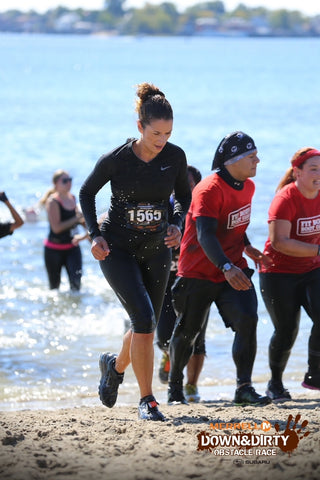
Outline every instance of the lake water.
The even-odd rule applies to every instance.
[[[315,62],[320,45],[320,39],[180,38],[53,36],[0,34],[0,96],[1,102],[0,125],[1,190],[5,191],[19,211],[35,205],[50,185],[53,172],[58,168],[66,168],[74,179],[73,192],[77,194],[83,181],[100,155],[120,144],[128,137],[138,135],[134,107],[135,85],[144,81],[153,82],[165,92],[174,109],[174,129],[171,141],[185,149],[189,163],[199,168],[204,176],[210,173],[212,157],[218,143],[225,134],[240,128],[255,138],[261,160],[255,180],[256,190],[248,235],[253,245],[262,250],[267,234],[267,211],[278,181],[288,167],[291,156],[300,147],[310,145],[319,148],[319,63]],[[98,359],[101,351],[119,351],[125,326],[126,315],[101,273],[98,264],[91,256],[89,242],[82,243],[84,262],[83,288],[78,296],[70,295],[65,275],[60,293],[49,292],[43,260],[43,241],[48,229],[45,215],[42,211],[36,224],[28,222],[12,236],[0,240],[0,410],[32,408],[55,408],[84,405],[100,405],[96,390],[99,380]],[[199,386],[202,399],[232,398],[235,386],[235,371],[231,356],[232,333],[224,328],[221,319],[213,305],[207,335],[207,355]],[[300,330],[285,373],[285,384],[293,394],[315,394],[300,387],[307,365],[307,345],[311,322],[303,311]],[[258,273],[253,278],[259,298],[258,349],[253,376],[257,391],[263,392],[269,377],[267,352],[272,326],[258,291]],[[135,378],[130,367],[120,388],[119,403],[137,404],[139,396]],[[166,387],[159,382],[157,374],[161,353],[155,346],[155,394],[160,401],[166,402]],[[109,204],[109,187],[97,196],[98,211],[103,212]],[[0,203],[0,216],[3,221],[8,218],[7,208]]]

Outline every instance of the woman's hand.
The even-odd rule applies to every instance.
[[[8,199],[4,191],[2,192],[0,192],[0,201],[4,202],[8,201]]]
[[[272,261],[269,256],[264,255],[262,252],[255,248],[250,245],[247,245],[244,250],[245,254],[254,261],[255,267],[258,268],[262,266],[262,265],[266,266],[266,267],[271,265]]]
[[[85,220],[83,214],[79,211],[77,211],[76,214],[76,222],[84,227],[86,227]]]
[[[97,236],[99,237],[95,237],[93,241],[92,240],[91,251],[94,258],[100,261],[105,259],[110,253],[110,250],[108,244],[105,239],[101,236]]]
[[[167,229],[167,235],[164,240],[165,245],[169,248],[172,248],[176,249],[179,247],[182,234],[181,235],[181,231],[179,227],[175,225],[169,225]]]

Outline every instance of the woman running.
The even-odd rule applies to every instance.
[[[283,402],[291,399],[290,392],[283,386],[282,377],[292,348],[298,333],[301,307],[303,307],[313,323],[309,339],[308,354],[308,362],[309,366],[302,385],[307,388],[320,390],[320,230],[320,151],[310,147],[299,149],[293,156],[290,167],[280,182],[269,210],[269,237],[266,243],[264,253],[271,258],[270,265],[260,265],[260,284],[261,294],[274,326],[274,330],[269,347],[269,363],[271,371],[271,379],[268,384],[267,395],[275,402]]]
[[[188,181],[186,156],[182,149],[168,142],[173,127],[173,114],[171,106],[163,93],[151,83],[141,83],[137,88],[136,110],[138,114],[137,126],[141,136],[138,140],[130,140],[100,158],[92,172],[86,180],[80,190],[80,202],[92,241],[91,253],[99,261],[103,274],[129,315],[131,327],[124,337],[122,348],[119,355],[107,353],[101,354],[99,363],[101,374],[99,393],[102,403],[110,409],[116,403],[119,384],[123,382],[124,371],[131,362],[139,386],[141,399],[138,408],[139,419],[163,421],[164,417],[158,409],[152,390],[154,351],[153,345],[154,333],[160,314],[170,270],[171,258],[171,248],[178,248],[181,236],[181,227],[191,199],[190,189]],[[107,217],[99,229],[97,221],[95,202],[96,194],[107,182],[111,183],[111,202]],[[171,192],[175,192],[174,212],[171,224],[168,224],[168,206]]]

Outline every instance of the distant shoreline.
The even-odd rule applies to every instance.
[[[250,34],[246,35],[240,34],[213,34],[203,35],[199,34],[187,35],[173,35],[155,34],[151,35],[141,34],[133,34],[119,35],[119,34],[106,31],[92,32],[85,34],[78,32],[31,32],[1,31],[0,29],[0,34],[4,35],[8,34],[12,35],[53,36],[51,37],[58,36],[73,37],[77,36],[82,37],[94,37],[117,38],[125,38],[127,37],[140,39],[145,38],[185,38],[210,39],[208,38],[217,39],[224,39],[226,38],[237,39],[299,39],[303,40],[310,39],[320,39],[320,34],[297,35],[291,34],[285,34],[281,35],[273,34]]]
[[[320,15],[308,16],[299,11],[281,8],[275,9],[269,9],[265,7],[246,7],[245,3],[230,11],[226,10],[223,2],[196,3],[180,13],[173,3],[162,3],[158,5],[145,4],[142,8],[123,8],[122,2],[106,2],[106,9],[90,10],[81,8],[71,9],[62,6],[47,10],[44,14],[34,10],[22,11],[13,9],[0,13],[0,31],[20,33],[77,34],[85,35],[92,34],[121,35],[152,36],[158,35],[167,36],[190,36],[257,37],[320,37]]]

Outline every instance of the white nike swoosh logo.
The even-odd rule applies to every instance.
[[[163,167],[161,165],[161,171],[163,171],[169,168],[171,168],[171,166]]]

